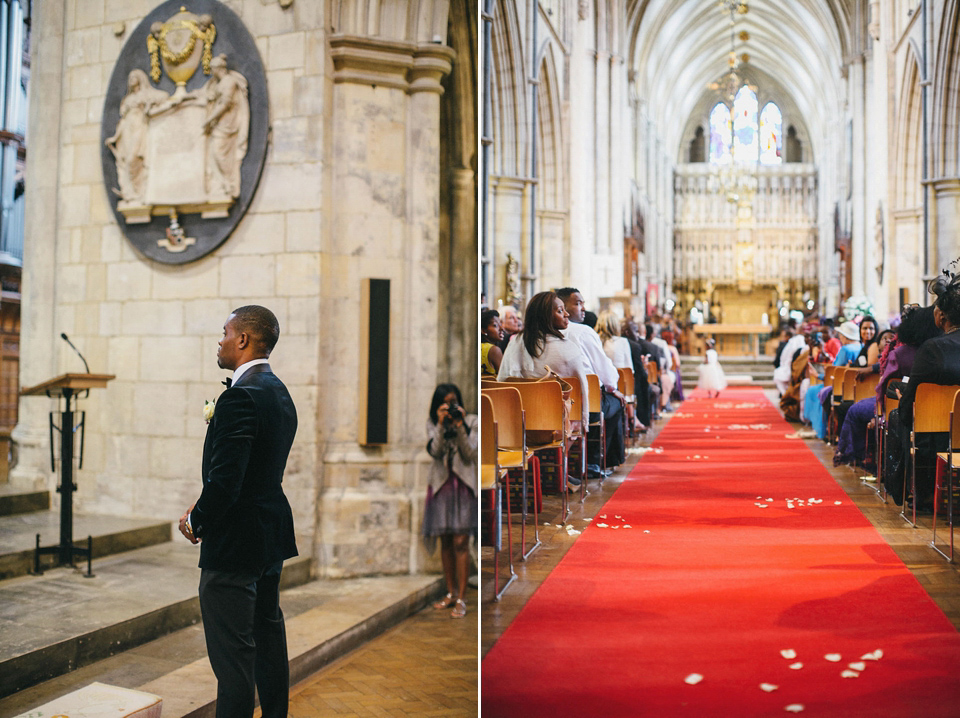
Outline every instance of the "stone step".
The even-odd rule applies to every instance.
[[[0,583],[0,684],[0,697],[7,696],[198,622],[200,614],[197,596],[198,568],[198,548],[184,541],[170,542],[168,525],[166,542],[101,558],[93,563],[94,578],[86,578],[83,570],[66,567],[52,569],[39,576],[21,576]],[[309,558],[299,557],[288,562],[283,577],[285,587],[301,585],[309,580]]]
[[[0,517],[50,510],[50,491],[24,491],[13,489],[6,485],[0,487]]]
[[[78,513],[73,515],[73,540],[75,545],[86,548],[88,536],[92,537],[93,559],[170,541],[172,536],[172,525],[169,521],[83,514]],[[34,553],[37,533],[41,536],[41,547],[59,546],[60,534],[60,511],[46,511],[0,516],[0,580],[24,576],[34,571]],[[54,556],[44,555],[41,559],[41,568],[52,565]]]
[[[78,574],[62,569],[54,591],[72,589],[72,596],[61,593],[58,603],[65,621],[76,624],[87,622],[111,623],[113,633],[119,633],[124,625],[153,618],[158,635],[169,627],[171,616],[162,619],[155,603],[192,603],[194,608],[190,624],[137,647],[127,648],[115,642],[110,647],[114,655],[67,672],[54,672],[53,678],[0,699],[0,716],[16,716],[97,681],[157,695],[163,699],[163,718],[214,716],[217,683],[207,660],[196,598],[199,571],[196,567],[196,548],[185,543],[175,542],[99,562],[98,578],[85,582]],[[281,605],[285,614],[292,684],[303,681],[322,667],[404,620],[443,593],[443,579],[435,575],[409,575],[330,580],[307,580],[310,560],[301,557],[285,565]],[[20,620],[41,623],[46,609],[22,599],[17,606]],[[0,676],[19,675],[12,664],[0,661]],[[140,616],[125,621],[108,618],[119,611]],[[94,631],[88,645],[112,641]],[[180,621],[190,618],[188,607],[180,606]],[[0,606],[6,606],[7,596],[0,596]]]

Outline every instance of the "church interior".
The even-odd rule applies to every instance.
[[[489,489],[481,500],[481,701],[493,715],[924,715],[951,715],[960,685],[938,662],[960,658],[960,578],[953,555],[950,419],[960,383],[950,337],[960,251],[960,4],[952,0],[539,0],[488,0],[483,19],[483,168],[481,178],[481,399],[501,452],[485,455]],[[558,370],[559,398],[571,404],[550,445],[531,440],[531,426],[546,427],[543,393],[529,385],[564,360],[560,345],[580,346],[588,379],[581,393],[574,367]],[[589,431],[576,419],[579,401],[591,403]],[[566,318],[543,314],[537,301],[545,297]],[[518,415],[526,428],[523,447],[513,437]],[[905,663],[879,670],[893,652]],[[519,449],[533,452],[530,460],[509,457]],[[596,331],[572,331],[582,321]]]

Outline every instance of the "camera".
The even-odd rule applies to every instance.
[[[452,426],[455,420],[463,418],[463,409],[455,402],[451,402],[448,406],[448,415],[444,418],[443,422],[445,426]]]

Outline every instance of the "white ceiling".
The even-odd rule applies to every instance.
[[[750,59],[741,72],[761,86],[760,92],[781,97],[779,104],[794,108],[801,116],[800,123],[813,143],[827,137],[843,116],[843,81],[840,72],[850,48],[851,15],[858,0],[746,0],[750,11],[736,17],[736,35],[745,29],[751,37],[745,42],[735,39],[736,54],[749,53]],[[713,102],[717,94],[707,88],[727,71],[730,46],[730,19],[716,0],[627,0],[629,27],[628,67],[635,75],[636,90],[658,130],[666,151],[679,161],[683,154],[682,141],[692,113]]]

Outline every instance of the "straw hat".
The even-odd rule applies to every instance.
[[[856,324],[850,321],[847,321],[842,323],[840,327],[837,330],[839,334],[852,341],[857,341],[860,337],[859,330]]]

